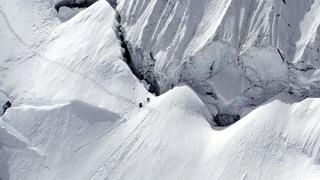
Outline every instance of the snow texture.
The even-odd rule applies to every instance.
[[[117,10],[121,13],[123,27],[126,39],[130,45],[135,66],[140,71],[159,86],[159,91],[163,93],[177,85],[186,84],[194,89],[210,108],[213,114],[221,113],[230,114],[243,114],[248,109],[252,109],[273,97],[280,92],[289,92],[299,98],[314,97],[319,97],[320,93],[319,89],[320,47],[320,0],[292,0],[287,2],[279,0],[206,0],[201,1],[193,0],[119,0],[119,6]]]
[[[320,123],[319,74],[319,51],[319,0],[294,0],[288,1],[264,0],[260,1],[220,0],[119,0],[116,9],[104,0],[99,1],[84,9],[62,9],[58,13],[55,9],[56,0],[0,0],[0,106],[9,100],[13,104],[0,119],[0,177],[4,180],[55,180],[86,179],[97,180],[103,179],[118,180],[268,180],[272,179],[283,180],[320,180]],[[241,114],[241,120],[228,127],[215,127],[213,114],[230,118]],[[137,70],[146,81],[156,84],[161,95],[155,96],[147,91],[143,82],[136,77]],[[129,51],[132,64],[127,65],[123,42]],[[120,29],[124,39],[119,37]],[[139,102],[144,106],[139,108]]]

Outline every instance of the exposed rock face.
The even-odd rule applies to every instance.
[[[213,114],[241,114],[246,109],[254,108],[282,91],[289,91],[292,95],[303,98],[319,96],[320,73],[320,18],[320,2],[312,0],[303,1],[299,0],[286,1],[272,0],[250,0],[246,1],[234,0],[152,0],[148,1],[140,0],[120,0],[117,8],[121,16],[124,35],[130,49],[135,68],[151,82],[155,82],[159,87],[159,91],[162,93],[179,84],[187,84],[195,90],[210,108]]]
[[[232,124],[240,119],[240,115],[235,115],[223,114],[219,114],[214,117],[214,122],[219,126],[227,126]]]
[[[77,8],[83,8],[88,7],[97,1],[98,0],[62,0],[60,1],[55,4],[55,8],[58,13],[60,11],[58,10],[62,7]]]

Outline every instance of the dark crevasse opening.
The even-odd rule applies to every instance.
[[[160,96],[160,89],[158,84],[156,80],[155,79],[145,78],[145,77],[150,75],[146,74],[145,74],[139,71],[134,64],[131,53],[130,48],[130,47],[124,36],[123,29],[121,25],[121,17],[119,13],[116,13],[116,19],[118,23],[116,26],[116,33],[119,40],[120,40],[121,46],[123,50],[122,52],[124,61],[126,62],[130,69],[133,74],[140,80],[142,80],[146,82],[149,86],[148,91],[158,96],[159,94]]]
[[[81,1],[73,0],[61,0],[59,1],[55,4],[55,8],[58,13],[61,7],[78,8],[85,8],[90,6],[98,0],[85,0]]]
[[[61,7],[78,8],[85,8],[90,6],[96,2],[98,1],[96,0],[60,0],[55,4],[55,8],[58,13]],[[117,1],[115,0],[107,0],[108,3],[115,9],[117,5]]]

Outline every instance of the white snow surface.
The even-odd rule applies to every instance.
[[[93,7],[81,12],[75,17],[64,23],[59,23],[58,19],[53,8],[42,6],[46,1],[37,3],[32,0],[30,3],[39,8],[41,13],[43,11],[50,15],[49,17],[42,17],[36,14],[26,14],[25,16],[35,21],[35,24],[25,23],[21,23],[19,17],[11,17],[16,19],[10,21],[8,12],[2,11],[1,21],[5,25],[1,27],[0,36],[4,47],[0,49],[0,53],[2,65],[1,76],[1,87],[3,91],[10,92],[11,99],[17,104],[29,102],[33,104],[56,101],[60,101],[79,100],[92,103],[98,106],[104,107],[108,107],[118,112],[124,112],[126,107],[134,106],[141,96],[148,93],[139,82],[132,74],[130,70],[122,60],[122,56],[119,42],[114,31],[115,21],[114,17],[115,13],[106,2],[101,1]],[[16,5],[13,9],[20,8],[21,2],[5,1],[1,5],[1,10],[6,5]],[[31,35],[26,35],[27,32],[18,32],[22,29],[29,30]],[[114,103],[124,104],[115,108]],[[39,38],[37,34],[48,34]],[[19,27],[15,28],[14,25],[20,23]],[[46,26],[45,30],[41,26]],[[30,43],[28,39],[33,39]],[[30,13],[30,9],[26,12]]]
[[[121,47],[116,35],[116,13],[106,1],[102,0],[66,19],[61,19],[61,14],[55,13],[53,0],[22,1],[14,0],[0,0],[0,99],[0,106],[9,99],[13,105],[0,119],[0,177],[4,180],[71,180],[75,179],[146,180],[210,180],[289,180],[320,180],[320,98],[310,98],[298,102],[294,96],[299,92],[313,95],[319,88],[316,83],[311,89],[309,82],[318,80],[318,69],[301,74],[289,69],[276,52],[276,46],[270,46],[269,41],[278,45],[288,61],[298,65],[301,57],[319,57],[307,48],[306,44],[317,45],[318,33],[313,28],[318,28],[318,1],[303,1],[304,7],[299,0],[287,2],[288,10],[284,10],[284,5],[273,6],[275,1],[260,1],[210,0],[204,1],[120,0],[117,9],[121,15],[124,30],[133,50],[136,45],[149,54],[150,48],[158,47],[152,53],[156,59],[155,70],[170,69],[160,82],[171,84],[174,78],[181,77],[188,81],[156,97],[148,92],[123,60]],[[289,19],[301,18],[301,24],[311,28],[301,30],[302,37],[294,40],[300,45],[293,51],[287,48],[282,36],[269,36],[259,41],[266,47],[252,46],[251,38],[242,38],[244,32],[248,37],[259,37],[254,33],[272,30],[268,25],[272,6],[282,12],[291,13]],[[228,112],[242,112],[247,102],[242,90],[257,98],[256,102],[262,105],[245,115],[241,120],[229,127],[220,128],[210,125],[214,108]],[[280,93],[291,76],[298,77],[296,82],[291,81],[294,94]],[[246,26],[250,31],[237,29],[233,22],[247,23],[251,21],[258,24],[254,26]],[[208,87],[219,96],[218,100],[204,98]],[[249,20],[245,14],[258,7],[257,13]],[[203,69],[210,68],[214,60],[212,77]],[[240,53],[241,68],[234,64]],[[157,33],[148,33],[148,28],[157,28]],[[252,82],[260,87],[247,90]],[[195,89],[192,82],[199,82],[201,88]],[[133,58],[141,57],[138,51],[134,50]],[[234,21],[231,17],[236,17],[237,13],[244,14]],[[211,32],[219,32],[218,41]],[[238,43],[242,48],[229,48]],[[292,23],[292,28],[300,28],[297,24]],[[140,61],[150,62],[144,56]],[[209,76],[212,80],[200,81]],[[180,66],[186,60],[187,66]],[[141,101],[143,108],[137,107]],[[152,101],[146,103],[148,96]],[[182,42],[189,38],[188,43]],[[314,62],[313,67],[318,68]],[[171,76],[173,72],[179,73]]]

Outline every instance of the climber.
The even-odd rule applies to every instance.
[[[1,115],[1,116],[5,113],[7,109],[11,107],[11,105],[10,101],[7,101],[2,107],[3,111]]]
[[[150,101],[150,98],[147,98],[147,103],[151,102]]]
[[[139,108],[142,108],[143,107],[142,103],[139,103]]]

